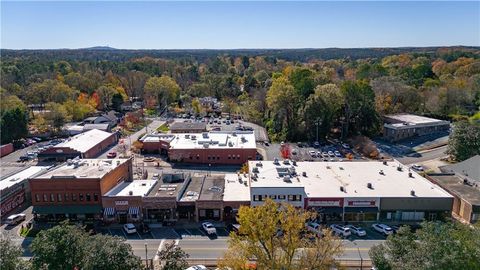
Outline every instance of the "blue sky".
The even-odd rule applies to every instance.
[[[107,46],[126,49],[190,49],[271,48],[384,47],[423,46],[480,45],[480,2],[295,2],[110,2],[74,2],[70,1],[66,2],[9,2],[1,1],[1,48],[21,49],[80,48],[95,46]]]

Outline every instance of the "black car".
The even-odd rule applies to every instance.
[[[24,162],[29,160],[29,157],[27,156],[20,156],[18,160],[16,161],[19,162]]]

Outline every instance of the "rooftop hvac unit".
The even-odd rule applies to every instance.
[[[237,136],[237,133],[236,132],[232,132],[232,136],[235,136],[233,137]]]
[[[346,188],[344,186],[340,186],[340,190],[341,192],[345,192],[346,194]]]
[[[133,195],[133,191],[129,191],[129,195],[132,196]]]
[[[387,165],[387,161],[383,161],[383,165]]]
[[[416,196],[415,193],[415,191],[413,190],[411,190],[410,195],[412,196]]]
[[[372,189],[373,189],[373,187],[372,183],[367,183],[367,188]]]
[[[209,137],[207,132],[203,132],[205,133],[202,133],[202,137],[204,138],[208,138]]]
[[[228,144],[229,147],[233,147],[233,143],[229,141]]]
[[[278,165],[279,165],[279,161],[278,158],[274,158],[273,164]]]
[[[291,179],[289,175],[285,175],[283,178],[283,181],[286,182],[291,182]]]
[[[185,136],[185,139],[189,139],[190,137],[189,133],[188,135],[187,133]]]
[[[379,173],[381,175],[385,175],[384,171],[382,170],[380,170]]]
[[[412,172],[409,172],[408,174],[409,178],[412,178],[413,176]]]
[[[287,159],[286,158],[283,162],[283,164],[288,165],[290,164],[290,161]]]
[[[259,171],[257,167],[253,167],[252,172],[256,173],[260,172]]]
[[[208,148],[209,147],[209,143],[204,143],[203,146],[204,148]]]
[[[243,136],[241,136],[241,141],[244,143],[247,141],[245,137]]]
[[[302,176],[305,177],[307,177],[307,173],[304,171],[303,173],[302,171]]]
[[[257,162],[256,165],[257,167],[261,167],[264,165],[260,162]]]
[[[297,162],[294,160],[293,159],[292,164],[295,166],[297,166]]]
[[[398,171],[402,171],[403,170],[402,166],[399,165],[397,168]]]

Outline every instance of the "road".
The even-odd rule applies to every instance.
[[[424,152],[419,152],[420,156],[414,157],[416,156],[408,156],[397,158],[398,161],[405,165],[420,163],[427,161],[444,157],[446,157],[445,151],[447,150],[447,146],[443,146],[429,150],[423,151]]]

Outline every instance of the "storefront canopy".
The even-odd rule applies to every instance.
[[[319,213],[332,214],[339,214],[343,213],[343,208],[341,207],[312,207],[312,209],[313,209]]]
[[[102,207],[98,205],[77,205],[73,206],[34,206],[32,212],[36,214],[97,214],[102,213]]]

